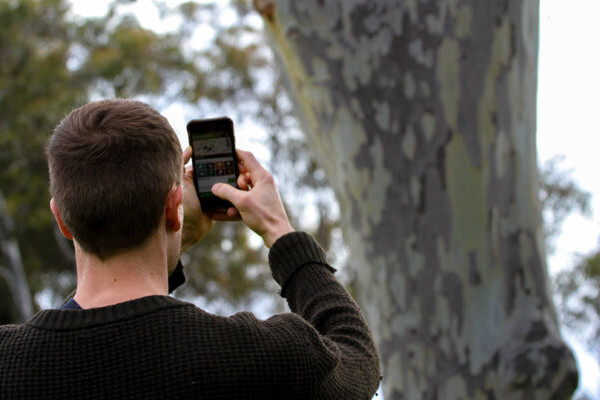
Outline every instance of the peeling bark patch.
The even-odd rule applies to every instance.
[[[456,131],[458,120],[458,110],[460,86],[459,65],[459,48],[457,42],[450,38],[446,37],[442,42],[438,50],[437,59],[437,77],[440,88],[440,95],[443,106],[444,116],[449,126]]]
[[[458,375],[454,375],[448,378],[447,378],[445,382],[438,393],[438,398],[446,400],[457,400],[466,399],[469,397],[467,393],[467,386],[464,377]]]
[[[472,8],[466,5],[460,6],[460,8],[456,18],[455,30],[455,34],[459,39],[463,39],[469,36],[471,32],[471,28],[473,16]]]
[[[406,73],[404,76],[403,82],[404,88],[404,94],[407,99],[412,99],[415,97],[417,90],[417,86],[416,82],[414,78],[411,73]]]
[[[436,122],[435,117],[430,113],[426,112],[422,114],[421,121],[421,127],[425,137],[426,141],[429,142],[433,137],[435,129]]]
[[[403,152],[405,156],[408,160],[413,160],[414,158],[417,144],[417,140],[413,129],[409,126],[407,130],[405,131],[404,136],[402,140],[402,146]]]
[[[578,375],[574,367],[569,374],[568,367],[569,363],[575,363],[569,348],[559,342],[547,346],[541,350],[547,361],[547,371],[565,371],[561,380],[552,379],[556,377],[549,373],[545,374],[542,384],[546,387],[551,388],[552,395],[551,400],[559,400],[571,398],[571,396],[578,386]],[[565,362],[567,359],[569,362]]]
[[[423,43],[423,42],[420,38],[413,41],[409,46],[409,55],[414,59],[416,63],[423,66],[427,68],[432,68],[434,63],[434,54],[432,49],[425,49]]]
[[[399,273],[394,274],[389,283],[390,283],[391,295],[398,309],[402,311],[406,309],[406,278]]]
[[[507,315],[511,315],[513,311],[515,303],[515,299],[517,292],[517,281],[519,281],[521,287],[524,287],[523,283],[524,279],[522,266],[520,262],[520,251],[519,240],[520,232],[517,231],[508,235],[501,243],[501,251],[503,267],[505,276],[505,280],[507,284],[505,300],[505,311]]]
[[[449,305],[449,310],[452,315],[456,316],[458,324],[456,333],[462,332],[463,322],[464,303],[463,298],[463,283],[459,277],[454,273],[444,273],[442,277],[441,292],[446,298]]]
[[[471,251],[470,253],[469,251],[469,283],[473,286],[477,286],[481,284],[481,278],[477,265],[477,258],[476,253],[475,251]]]
[[[538,321],[532,323],[530,328],[525,338],[526,342],[535,342],[543,340],[548,334],[548,330],[546,326],[542,323]]]
[[[375,120],[382,131],[390,131],[390,110],[389,103],[385,102],[377,102],[373,104],[376,111],[375,116]]]
[[[423,241],[430,246],[429,251],[425,248],[424,250],[425,254],[434,255],[435,251],[434,238],[441,238],[447,247],[450,242],[452,226],[452,216],[450,200],[447,193],[444,188],[444,176],[440,175],[441,170],[431,167],[427,169],[424,187],[424,204],[425,214],[421,224],[420,234]]]
[[[490,148],[489,152],[490,160],[496,161],[490,163],[490,179],[487,190],[487,194],[490,208],[495,208],[500,214],[501,218],[507,218],[515,205],[515,182],[517,182],[517,170],[518,166],[517,155],[513,148],[513,144],[508,142],[509,139],[506,134],[499,132],[502,137],[496,140]],[[502,172],[497,169],[502,167]],[[504,147],[500,151],[498,147]]]
[[[486,201],[483,186],[485,182],[481,169],[471,164],[462,136],[455,135],[447,147],[445,163],[445,169],[447,176],[447,184],[452,210],[451,214],[454,222],[452,226],[454,240],[460,243],[465,251],[470,251],[478,248],[481,238],[486,236]]]
[[[552,304],[551,299],[547,290],[547,280],[548,282],[546,267],[541,255],[541,250],[538,246],[535,233],[528,231],[526,233],[526,240],[529,242],[531,251],[528,258],[526,266],[532,280],[535,290],[535,294],[538,298],[541,304]]]
[[[518,346],[509,346],[503,350],[500,375],[504,377],[506,390],[501,392],[507,396],[516,395],[522,398],[561,400],[569,398],[577,385],[577,378],[575,362],[568,348],[562,342],[560,338],[552,335],[545,335],[534,342],[523,342]],[[517,341],[521,338],[513,338]]]
[[[370,218],[373,225],[379,225],[382,221],[387,202],[387,192],[393,181],[390,171],[385,167],[385,154],[382,141],[377,139],[371,148],[371,156],[375,163],[373,171],[372,182],[371,186],[368,190],[368,197],[371,211]]]
[[[418,205],[420,204],[421,190],[421,185],[418,178],[414,176],[411,177],[410,187],[411,195],[413,204]]]

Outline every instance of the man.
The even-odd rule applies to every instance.
[[[191,148],[182,153],[176,135],[165,118],[144,103],[124,100],[106,100],[90,103],[70,113],[56,128],[48,144],[51,199],[50,208],[62,233],[74,242],[78,279],[75,297],[61,309],[43,310],[22,325],[0,327],[0,399],[235,399],[366,399],[372,396],[379,383],[379,358],[367,326],[356,304],[334,277],[322,250],[309,235],[292,230],[272,177],[248,152],[238,151],[240,164],[239,189],[216,183],[212,192],[235,205],[224,213],[208,216],[202,212],[193,185],[191,168],[182,169],[191,155]],[[229,317],[214,316],[188,303],[168,297],[170,282],[173,287],[182,268],[178,261],[181,252],[209,232],[214,220],[241,220],[262,237],[269,249],[269,265],[293,313],[281,314],[262,322],[246,311]]]

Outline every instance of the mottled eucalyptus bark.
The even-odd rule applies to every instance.
[[[341,204],[344,234],[352,253],[350,266],[357,274],[358,296],[376,336],[383,362],[385,399],[568,399],[577,384],[576,363],[561,339],[551,298],[542,243],[535,141],[538,32],[538,1],[340,0],[255,0],[290,88],[289,92],[310,144]]]

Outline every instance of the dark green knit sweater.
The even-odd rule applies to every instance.
[[[379,359],[369,330],[357,306],[340,284],[336,281],[321,249],[308,234],[291,233],[278,240],[270,251],[269,262],[273,273],[293,313],[276,315],[263,322],[245,311],[226,318],[210,314],[190,304],[165,296],[151,296],[107,307],[83,310],[43,310],[24,324],[0,327],[0,399],[262,399],[369,399],[379,384]]]

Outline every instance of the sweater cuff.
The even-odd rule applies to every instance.
[[[296,271],[308,264],[319,264],[324,266],[334,273],[335,269],[328,265],[325,252],[312,236],[304,232],[292,232],[281,237],[274,243],[269,253],[269,263],[274,279],[284,288],[289,279],[293,276]]]

